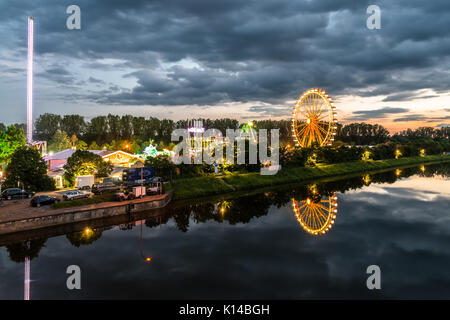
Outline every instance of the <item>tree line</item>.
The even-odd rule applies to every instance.
[[[124,150],[132,152],[141,152],[151,139],[162,147],[167,146],[171,143],[171,134],[174,129],[185,128],[189,127],[189,120],[174,121],[170,119],[160,119],[153,117],[146,118],[129,115],[122,116],[110,114],[106,116],[98,116],[88,120],[80,115],[61,115],[46,113],[37,118],[34,125],[34,139],[49,141],[49,149],[54,152],[75,146],[80,150],[93,149]],[[411,140],[423,139],[442,140],[449,140],[450,127],[437,128],[429,127],[423,127],[415,129],[408,129],[390,136],[388,129],[379,124],[353,123],[344,125],[337,123],[337,133],[335,140],[337,145],[345,144],[358,145],[375,145],[392,141],[403,144]],[[253,121],[254,129],[267,129],[270,134],[270,129],[279,129],[281,146],[292,144],[291,120],[268,120]],[[194,119],[203,121],[204,129],[219,129],[224,135],[227,129],[238,129],[244,124],[235,119],[225,118],[221,119]],[[0,134],[9,130],[4,124],[0,123]],[[24,123],[11,125],[18,129],[25,129]]]

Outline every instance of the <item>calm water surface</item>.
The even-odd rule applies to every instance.
[[[449,165],[435,165],[400,170],[331,182],[285,188],[238,198],[220,199],[204,203],[196,202],[176,204],[157,214],[150,213],[136,221],[113,225],[106,221],[89,229],[83,226],[67,231],[55,230],[29,235],[29,249],[25,239],[0,237],[0,299],[24,299],[24,258],[31,257],[31,299],[84,299],[119,298],[156,299],[271,298],[275,299],[346,298],[450,298],[450,196]],[[79,265],[82,273],[82,289],[69,291],[66,287],[66,268],[70,265]],[[374,264],[381,267],[381,290],[369,291],[366,286],[366,267]],[[333,226],[324,234],[314,236],[314,231],[329,224]]]

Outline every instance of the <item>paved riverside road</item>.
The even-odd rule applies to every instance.
[[[34,218],[64,213],[88,210],[99,208],[105,208],[124,205],[130,203],[134,203],[149,202],[163,199],[169,194],[167,193],[160,195],[146,196],[141,199],[139,198],[121,202],[106,202],[81,206],[58,209],[52,209],[51,206],[31,207],[30,203],[30,199],[11,200],[3,201],[3,205],[0,208],[0,223],[24,219]],[[62,194],[68,190],[63,191],[40,193],[43,194],[58,197],[62,199]]]

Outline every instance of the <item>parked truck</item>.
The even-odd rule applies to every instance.
[[[138,186],[142,184],[147,184],[152,180],[155,175],[155,171],[153,167],[143,167],[141,168],[128,168],[124,169],[122,179],[124,185],[131,186]]]

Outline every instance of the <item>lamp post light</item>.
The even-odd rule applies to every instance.
[[[140,228],[140,252],[141,256],[144,260],[146,262],[150,262],[152,259],[153,258],[149,256],[145,256],[143,250],[143,223],[141,223]]]

